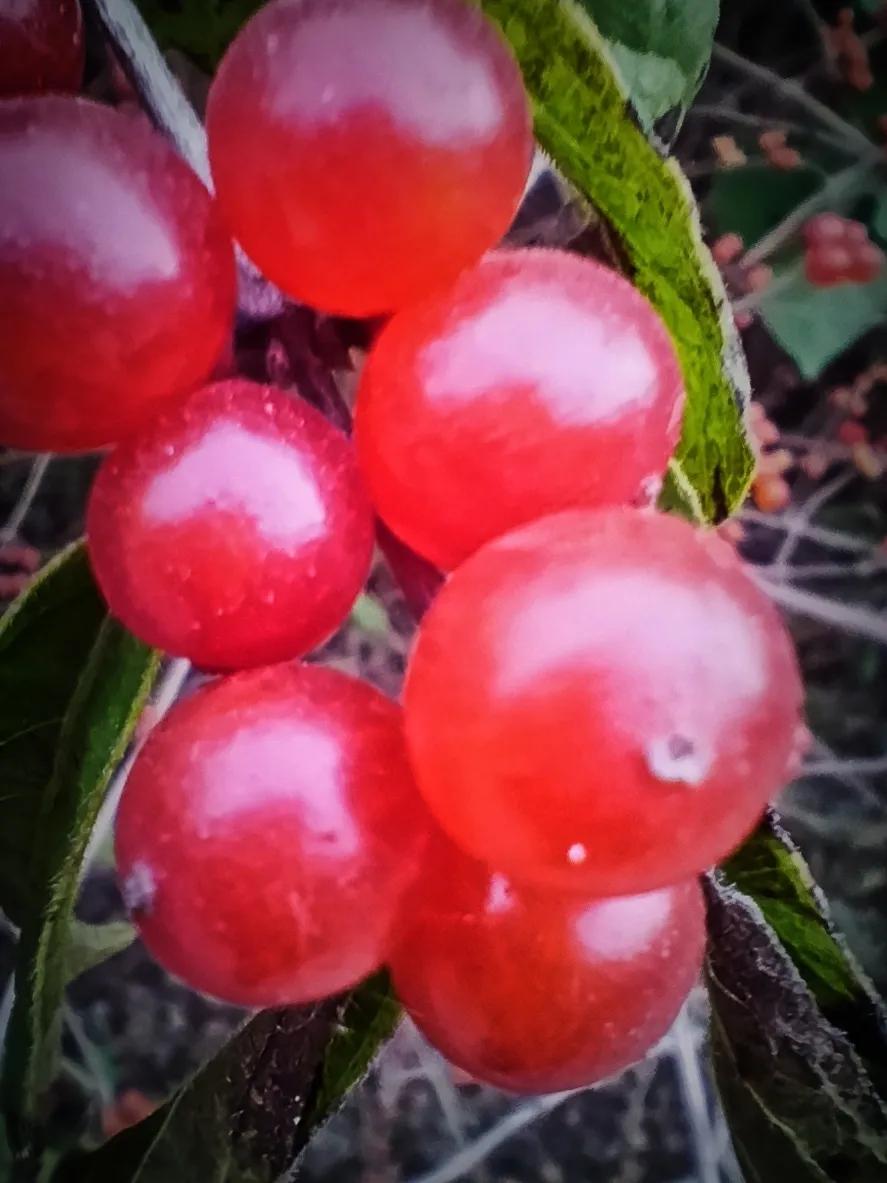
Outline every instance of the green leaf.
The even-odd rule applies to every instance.
[[[51,1078],[60,1033],[60,1010],[68,974],[68,943],[83,856],[110,778],[122,757],[154,679],[159,661],[158,656],[109,618],[104,621],[72,695],[57,739],[51,776],[42,791],[30,851],[29,904],[22,921],[16,968],[16,996],[3,1064],[3,1097],[12,1119],[10,1132],[17,1151],[27,1153],[32,1127],[40,1111],[42,1097]],[[68,629],[77,629],[77,621],[69,618]]]
[[[263,1012],[254,1018],[164,1106],[144,1122],[115,1137],[98,1150],[69,1161],[55,1177],[54,1183],[230,1183],[271,1183],[289,1169],[319,1123],[340,1103],[348,1089],[363,1075],[380,1042],[392,1032],[400,1012],[383,975],[378,975],[344,997],[305,1007]]]
[[[137,0],[137,5],[159,44],[165,49],[173,48],[183,53],[208,72],[212,72],[240,27],[262,4],[264,0],[190,0],[185,4],[172,6],[162,0]]]
[[[717,234],[735,232],[741,236],[746,246],[750,246],[762,238],[822,186],[822,177],[815,169],[801,168],[789,171],[780,171],[765,165],[752,164],[738,168],[720,171],[714,176],[705,204],[706,220]]]
[[[877,1183],[887,1177],[887,1108],[851,1041],[823,1015],[814,996],[756,903],[717,875],[707,883],[710,943],[706,968],[712,1012],[711,1033],[715,1070],[733,1140],[748,1183],[778,1179],[783,1183]]]
[[[136,934],[133,926],[125,921],[117,921],[94,925],[74,920],[69,931],[66,954],[65,979],[70,981],[128,948],[133,943]]]
[[[882,1003],[834,930],[824,901],[801,856],[772,813],[744,845],[707,884],[710,935],[707,968],[712,1014],[712,1045],[716,1077],[734,1141],[748,1182],[817,1183],[849,1179],[863,1183],[887,1177],[887,1111],[883,1102],[887,1073],[887,1037]]]
[[[626,95],[613,69],[601,36],[575,0],[483,0],[484,9],[500,24],[517,57],[534,107],[536,137],[567,179],[596,207],[619,238],[630,278],[659,311],[671,333],[683,367],[687,393],[683,433],[666,492],[666,505],[687,512],[688,497],[675,497],[676,483],[692,487],[701,517],[714,520],[740,505],[746,494],[754,463],[741,412],[749,393],[748,378],[720,277],[701,239],[697,213],[690,189],[675,163],[662,160],[626,111]]]
[[[867,284],[848,284],[836,289],[815,288],[807,282],[799,267],[776,269],[772,288],[763,294],[758,310],[773,336],[792,357],[805,380],[817,378],[824,368],[869,330],[879,325],[887,313],[887,273]]]
[[[105,617],[105,608],[93,581],[84,549],[78,544],[54,557],[0,619],[0,906],[16,924],[21,924],[29,903],[32,859],[46,785],[50,781],[62,720]]]
[[[685,111],[692,101],[705,75],[711,53],[719,7],[717,0],[607,0],[581,0],[607,42],[638,116],[647,129],[675,107]]]

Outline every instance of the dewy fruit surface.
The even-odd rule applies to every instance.
[[[161,135],[134,117],[77,97],[55,95],[3,101],[0,111],[0,444],[23,449],[76,452],[112,443],[146,419],[163,400],[191,389],[209,374],[230,333],[234,301],[234,253],[207,191]]]
[[[123,894],[146,943],[159,962],[194,988],[243,1006],[271,1006],[312,1000],[346,989],[377,968],[387,954],[395,907],[417,868],[427,833],[427,815],[411,780],[403,746],[399,707],[365,684],[332,670],[292,664],[238,674],[201,689],[177,706],[146,742],[127,781],[116,824],[116,854]]]
[[[499,240],[514,216],[528,172],[532,148],[529,110],[518,68],[497,30],[473,4],[458,0],[278,0],[264,7],[243,29],[223,59],[210,93],[207,122],[211,163],[220,203],[232,233],[263,272],[291,296],[329,312],[358,316],[390,312],[449,280]]]
[[[705,941],[703,905],[699,885],[692,881],[638,896],[592,899],[534,889],[473,861],[439,839],[424,861],[420,879],[403,903],[390,962],[395,990],[424,1035],[452,1061],[478,1079],[511,1091],[539,1093],[588,1085],[616,1073],[644,1056],[668,1029],[699,974]]]
[[[792,644],[776,611],[726,542],[675,517],[626,509],[570,512],[540,520],[485,547],[452,574],[424,619],[409,666],[404,697],[408,743],[419,786],[440,823],[464,849],[504,871],[546,885],[610,894],[640,892],[688,877],[718,861],[739,843],[793,771],[800,731],[801,685]]]
[[[127,438],[104,462],[95,480],[88,507],[87,536],[93,565],[111,610],[142,640],[210,669],[233,669],[291,659],[317,646],[343,623],[368,574],[374,539],[374,519],[348,440],[303,399],[240,378],[210,385],[164,409],[144,430]]]
[[[554,250],[495,251],[439,294],[394,316],[371,349],[358,394],[356,428],[359,456],[379,513],[397,535],[435,564],[449,570],[488,540],[545,514],[572,507],[653,502],[678,437],[684,393],[680,367],[665,326],[646,299],[614,271],[588,259]]]

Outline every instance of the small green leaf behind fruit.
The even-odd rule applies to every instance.
[[[780,282],[788,269],[778,268],[774,273],[772,288],[762,294],[758,310],[772,335],[794,360],[803,378],[810,380],[817,378],[826,367],[867,332],[881,324],[887,314],[887,273],[866,284],[846,284],[838,288],[820,288],[812,286],[797,269],[788,274],[784,285]]]
[[[645,128],[649,131],[657,120],[677,108],[681,118],[695,96],[707,71],[719,12],[718,0],[618,0],[581,0],[609,45],[611,55],[627,88],[633,106]]]
[[[16,857],[26,870],[18,918],[21,930],[17,951],[14,1004],[3,1061],[2,1091],[11,1140],[19,1156],[32,1154],[31,1136],[53,1069],[59,1041],[61,1004],[70,969],[68,953],[72,919],[83,855],[108,783],[125,750],[158,668],[158,656],[105,616],[88,573],[82,548],[67,551],[10,612],[10,621],[3,621],[4,659],[16,661],[16,672],[8,671],[11,686],[32,665],[48,676],[45,648],[47,635],[53,636],[73,665],[52,668],[67,690],[67,701],[59,701],[58,687],[34,683],[28,701],[33,715],[51,718],[55,709],[65,711],[60,724],[31,732],[41,741],[30,750],[32,779],[25,802],[31,825],[17,830]],[[72,640],[85,634],[91,646],[87,652]],[[41,712],[37,691],[45,691],[48,699]],[[49,771],[41,783],[36,773]]]

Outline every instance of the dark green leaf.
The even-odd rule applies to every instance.
[[[39,1112],[41,1098],[51,1077],[59,1037],[60,1011],[68,971],[67,948],[83,855],[111,775],[121,759],[159,666],[157,655],[126,632],[114,621],[106,618],[82,670],[57,737],[52,773],[42,790],[29,857],[30,865],[29,905],[23,917],[16,969],[16,996],[3,1064],[3,1093],[18,1148],[27,1144],[29,1127]],[[76,632],[78,621],[69,617],[68,628]]]
[[[262,4],[263,0],[189,0],[184,4],[172,6],[162,0],[137,0],[137,4],[156,39],[163,49],[173,48],[183,53],[208,72],[212,72],[239,28]]]
[[[792,270],[777,269],[773,285],[761,298],[759,312],[773,336],[792,357],[805,379],[817,378],[826,366],[869,330],[881,324],[887,314],[887,273],[869,283],[844,285],[840,290],[815,288],[807,282],[800,269],[792,265]]]
[[[808,168],[780,171],[764,164],[751,164],[743,167],[719,171],[713,179],[704,207],[708,225],[718,234],[733,232],[739,234],[747,246],[751,246],[782,221],[822,186],[822,177],[816,170]]]
[[[135,931],[132,925],[124,921],[93,925],[74,920],[70,928],[67,945],[65,977],[68,982],[129,947],[135,939]]]
[[[855,961],[832,922],[826,902],[797,847],[771,812],[744,845],[723,865],[723,881],[753,900],[812,996],[823,1017],[849,1040],[881,1090],[887,1095],[887,1022],[878,993]]]
[[[581,0],[607,42],[640,119],[648,129],[659,118],[675,108],[686,109],[692,101],[706,72],[711,53],[719,6],[717,0],[614,0]]]
[[[118,1136],[97,1151],[71,1161],[56,1175],[56,1183],[235,1183],[271,1183],[292,1165],[310,1135],[365,1071],[380,1042],[391,1033],[399,1012],[382,974],[344,997],[305,1007],[264,1012],[252,1019],[190,1082],[148,1120]]]
[[[815,998],[755,902],[716,874],[707,884],[710,936],[707,971],[712,1013],[712,1037],[717,1077],[733,1138],[748,1179],[786,1183],[877,1183],[887,1177],[887,1108],[848,1037],[825,1018]]]
[[[84,549],[78,544],[63,552],[47,564],[25,592],[0,617],[0,906],[14,922],[20,925],[27,909],[33,853],[45,789],[51,777],[61,723],[105,617],[105,609],[92,578]]]
[[[675,164],[661,159],[626,111],[626,97],[613,71],[602,38],[574,0],[483,0],[483,8],[500,24],[519,61],[533,105],[537,137],[562,172],[606,219],[621,242],[631,279],[660,312],[673,337],[683,367],[688,396],[682,436],[668,489],[668,505],[686,512],[693,502],[700,516],[715,520],[744,500],[754,465],[740,409],[748,396],[748,379],[718,272],[702,242],[695,205],[688,185]]]

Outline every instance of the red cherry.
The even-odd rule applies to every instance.
[[[234,257],[206,189],[158,133],[130,116],[70,95],[4,100],[0,112],[0,443],[17,448],[62,451],[90,449],[112,442],[144,420],[162,400],[192,388],[208,375],[229,334],[234,302]]]
[[[669,1028],[700,972],[705,936],[701,891],[694,881],[647,894],[598,900],[547,892],[520,884],[464,856],[440,840],[425,859],[420,879],[405,899],[390,962],[395,990],[423,1034],[450,1060],[479,1080],[515,1092],[548,1092],[591,1084],[619,1072],[645,1055]]]
[[[678,436],[683,398],[681,370],[665,327],[648,302],[623,277],[597,263],[566,252],[538,249],[493,253],[440,294],[393,317],[372,348],[358,395],[356,430],[359,457],[378,511],[397,535],[438,566],[450,569],[487,541],[518,525],[563,508],[653,500]]]
[[[805,241],[808,245],[819,244],[838,244],[844,242],[847,231],[847,223],[844,218],[834,212],[825,212],[814,216],[807,220],[802,229],[802,233]]]
[[[81,85],[84,63],[84,45],[82,15],[77,0],[0,0],[0,97],[40,93],[46,91],[76,91]]]
[[[817,245],[808,248],[805,257],[805,274],[809,282],[814,286],[825,287],[835,286],[846,282],[853,264],[853,251],[845,245]]]
[[[871,282],[879,276],[884,266],[885,258],[884,252],[874,243],[868,241],[854,248],[850,266],[846,277],[853,282],[863,284]]]
[[[374,537],[372,510],[362,487],[349,442],[310,405],[271,388],[236,379],[209,386],[160,412],[144,430],[128,438],[106,459],[95,480],[88,508],[87,533],[93,568],[111,609],[139,638],[212,670],[279,662],[306,653],[341,625],[368,575]]]
[[[455,0],[278,0],[264,6],[239,34],[223,59],[210,93],[207,115],[210,156],[220,204],[234,236],[268,277],[298,300],[338,313],[365,316],[394,310],[455,276],[501,237],[515,212],[528,172],[532,146],[528,106],[518,68],[500,34],[473,3]]]
[[[542,520],[486,546],[450,576],[424,619],[408,669],[404,700],[408,743],[418,784],[441,825],[466,851],[521,879],[598,894],[641,892],[688,877],[722,858],[746,835],[787,776],[798,726],[802,690],[792,645],[773,605],[747,574],[735,551],[715,534],[698,531],[683,520],[645,510],[571,511]]]
[[[390,930],[399,898],[417,869],[427,834],[427,817],[412,784],[403,747],[399,708],[367,685],[328,669],[288,664],[239,674],[201,689],[176,707],[146,741],[126,784],[117,820],[116,855],[123,892],[145,943],[163,965],[194,988],[246,1007],[306,1002],[347,988],[378,967],[387,955]]]

